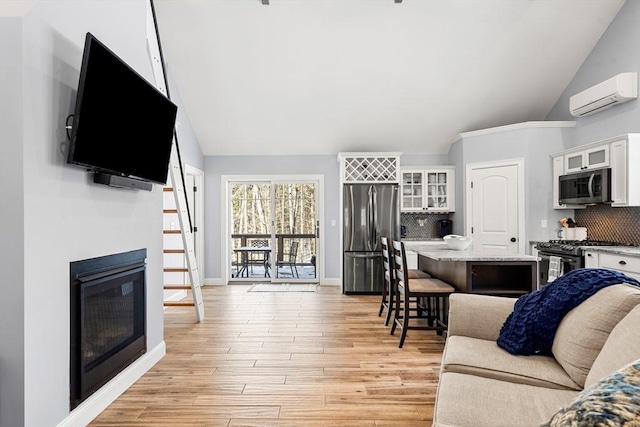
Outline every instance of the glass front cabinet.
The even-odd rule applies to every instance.
[[[589,169],[603,168],[609,166],[609,144],[605,144],[605,145],[593,147],[577,152],[565,155],[565,164],[564,171],[566,174],[583,171]]]
[[[452,212],[455,210],[454,179],[454,166],[447,167],[419,168],[401,168],[401,211],[406,212]]]

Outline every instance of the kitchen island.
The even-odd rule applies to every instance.
[[[405,243],[405,248],[418,253],[418,268],[450,284],[459,292],[504,296],[518,296],[535,290],[537,286],[537,257],[529,255],[517,254],[506,254],[498,251],[469,249],[460,251],[450,249],[445,243],[413,243],[409,241]]]

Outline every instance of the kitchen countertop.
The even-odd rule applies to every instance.
[[[601,246],[597,247],[591,246],[581,246],[581,249],[593,252],[605,253],[638,257],[640,257],[640,247],[620,246]]]
[[[506,254],[499,251],[483,250],[473,250],[473,245],[469,248],[465,250],[452,250],[444,243],[436,244],[432,243],[422,244],[417,242],[405,241],[405,248],[426,257],[440,261],[496,261],[500,262],[507,261],[537,261],[538,257],[524,254]]]

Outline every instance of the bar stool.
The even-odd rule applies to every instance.
[[[395,331],[396,327],[400,327],[402,331],[398,347],[402,348],[408,330],[434,330],[441,334],[448,328],[446,320],[449,294],[456,292],[454,288],[441,280],[432,278],[426,278],[410,279],[408,272],[404,244],[400,241],[393,241],[394,268],[396,279],[395,311],[394,322],[391,329],[391,336]],[[426,301],[426,305],[421,306],[418,302],[416,315],[410,315],[411,310],[410,303],[412,298]],[[409,319],[427,319],[428,326],[411,325]],[[433,307],[430,301],[434,300]],[[439,305],[442,299],[442,307]]]
[[[389,241],[391,240],[386,237],[381,237],[381,244],[383,259],[384,274],[383,283],[382,298],[378,316],[381,316],[383,310],[387,309],[387,314],[385,320],[385,326],[387,326],[391,318],[391,313],[395,310],[394,301],[396,290],[396,280],[393,261],[392,262],[393,256],[389,247]],[[409,270],[409,279],[426,278],[430,278],[430,275],[420,270]]]

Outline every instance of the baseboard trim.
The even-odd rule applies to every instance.
[[[56,426],[61,427],[70,427],[82,425],[87,425],[94,419],[161,359],[166,355],[166,346],[164,340],[161,343],[135,361],[129,366],[77,407],[64,419]]]
[[[227,285],[228,283],[221,278],[205,278],[203,284],[205,286],[210,286],[214,285],[218,286],[223,285]]]

